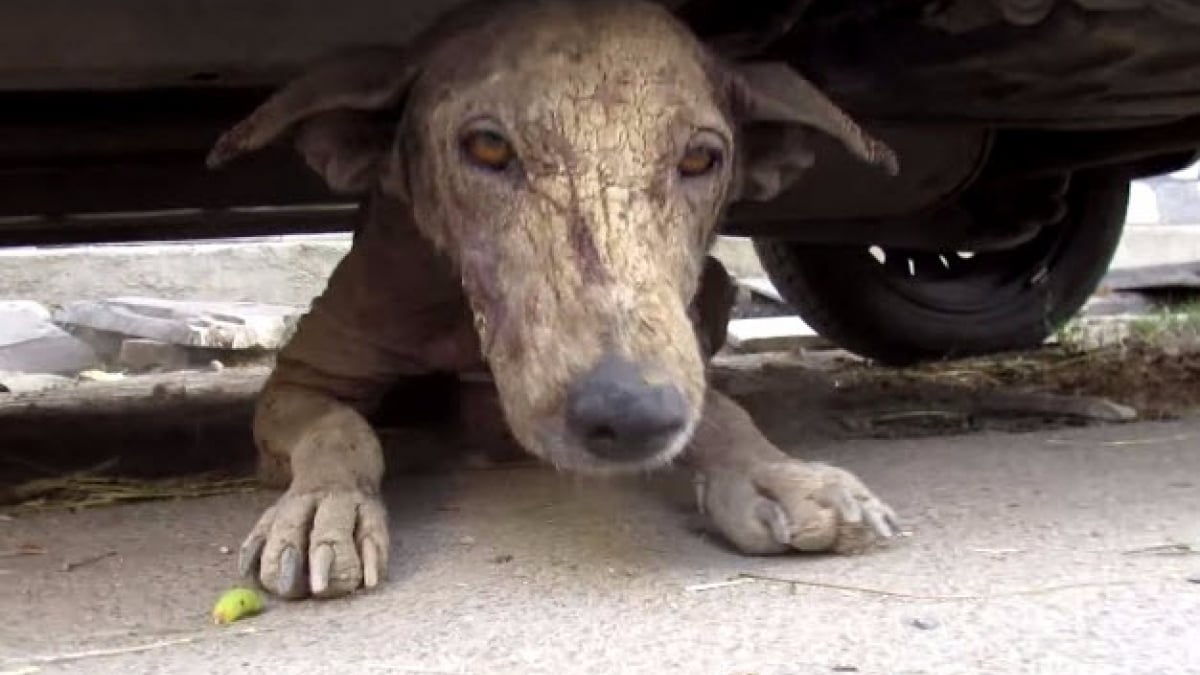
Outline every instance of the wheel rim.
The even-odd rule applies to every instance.
[[[869,259],[869,268],[896,292],[913,303],[931,310],[960,314],[977,313],[995,305],[999,294],[1008,295],[1018,293],[1022,288],[1040,283],[1046,278],[1059,238],[1056,231],[1047,241],[1032,241],[1015,249],[982,253],[951,251],[936,253],[871,246],[862,253]]]
[[[1126,211],[1129,179],[1122,170],[1076,172],[1061,199],[1065,214],[1025,243],[1004,251],[959,255],[952,249],[942,253],[860,245],[822,246],[791,242],[756,241],[765,268],[802,317],[819,332],[856,353],[896,365],[945,356],[988,353],[1036,345],[1082,306],[1099,282],[1119,242]],[[1001,224],[1013,211],[990,211],[984,225]]]
[[[1065,241],[1069,239],[1078,215],[1078,204],[1072,203],[1055,222],[1044,225],[1036,236],[1024,243],[1009,249],[983,252],[914,250],[873,245],[863,249],[868,269],[897,293],[912,303],[930,310],[952,314],[978,314],[996,306],[1002,298],[1016,296],[1030,287],[1045,283]],[[1077,184],[1066,194],[1060,194],[1069,202],[1074,202],[1080,194],[1086,194],[1087,186]],[[991,200],[983,199],[981,203],[985,209]]]

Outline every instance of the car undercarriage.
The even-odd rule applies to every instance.
[[[1035,345],[1077,310],[1100,279],[1121,233],[1129,179],[1175,170],[1196,161],[1200,134],[1200,1],[1187,0],[777,0],[748,5],[718,0],[667,2],[728,59],[785,59],[899,153],[902,170],[894,179],[860,164],[829,140],[818,140],[819,162],[773,202],[737,205],[728,214],[724,233],[754,237],[765,265],[780,290],[818,330],[857,351],[890,363]],[[204,238],[346,230],[356,206],[332,194],[287,148],[275,148],[216,172],[204,168],[203,156],[219,133],[312,59],[338,46],[403,42],[456,2],[357,0],[348,3],[251,1],[193,4],[122,0],[75,3],[68,0],[20,0],[0,9],[0,245]]]

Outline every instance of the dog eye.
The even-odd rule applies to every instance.
[[[497,132],[485,130],[476,130],[466,134],[462,141],[462,149],[466,157],[473,163],[482,168],[498,172],[507,169],[515,159],[516,153],[509,141]]]
[[[680,175],[686,178],[699,177],[710,173],[720,165],[722,158],[721,151],[705,145],[697,145],[689,148],[678,163],[678,170]]]

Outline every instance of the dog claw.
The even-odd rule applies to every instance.
[[[773,538],[781,545],[790,546],[792,538],[791,527],[787,514],[778,504],[772,501],[763,501],[758,504],[756,508],[758,516],[770,531]]]
[[[842,522],[849,524],[857,524],[863,522],[864,509],[858,500],[854,498],[843,485],[835,485],[828,489],[831,500],[841,518]]]
[[[310,560],[310,584],[311,592],[315,595],[319,595],[325,592],[329,585],[329,581],[334,562],[335,553],[333,547],[327,544],[319,544],[312,553]]]
[[[367,538],[362,545],[362,553],[364,588],[373,588],[378,584],[379,576],[380,555],[377,546],[373,540]]]
[[[298,553],[294,547],[290,546],[284,549],[280,557],[280,571],[277,584],[277,591],[280,595],[289,596],[293,594],[297,580],[301,577],[300,570],[302,562]]]
[[[876,532],[883,538],[892,538],[899,535],[902,530],[895,512],[885,506],[880,509],[865,509],[865,516],[868,523],[872,528]]]
[[[258,568],[263,550],[266,542],[266,537],[256,532],[248,536],[242,545],[239,552],[238,565],[239,574],[244,577],[249,577],[254,575]]]

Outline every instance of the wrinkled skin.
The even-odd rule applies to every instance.
[[[306,161],[338,191],[367,195],[355,244],[282,353],[260,399],[254,428],[264,474],[289,489],[255,526],[242,551],[242,569],[280,597],[338,596],[384,579],[391,545],[378,492],[384,464],[379,443],[366,418],[396,380],[427,373],[490,370],[509,429],[523,448],[563,469],[596,474],[642,471],[678,462],[696,472],[699,506],[734,545],[751,554],[828,550],[853,552],[894,533],[894,514],[847,471],[792,459],[768,442],[738,405],[706,386],[705,361],[721,344],[732,298],[728,276],[706,253],[724,209],[735,199],[769,199],[813,160],[804,142],[814,132],[831,134],[862,159],[895,171],[895,158],[788,68],[776,65],[732,66],[715,57],[666,11],[643,2],[574,3],[546,1],[474,5],[446,19],[407,54],[386,48],[338,56],[296,80],[221,139],[209,159],[213,166],[290,134]],[[481,134],[501,144],[503,163],[483,162],[466,141]]]

